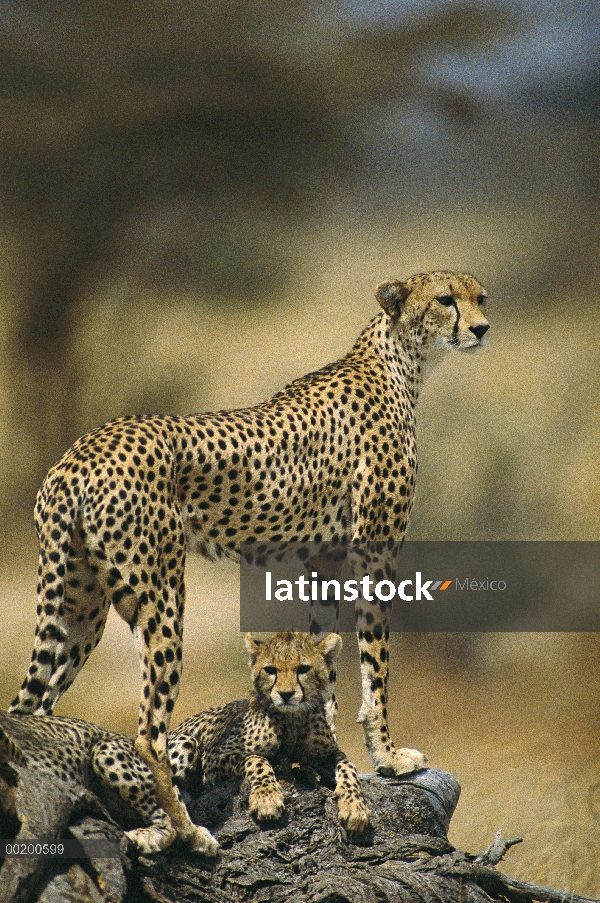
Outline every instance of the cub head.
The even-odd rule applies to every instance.
[[[480,347],[484,336],[489,328],[489,324],[483,313],[488,293],[472,275],[445,272],[414,275],[404,282],[393,280],[382,283],[376,289],[376,298],[399,332],[410,332],[412,340],[419,344],[434,343],[464,351],[473,351]]]
[[[342,641],[339,635],[332,633],[317,643],[307,633],[291,632],[274,633],[267,641],[260,641],[247,634],[245,644],[250,656],[251,675],[254,689],[254,699],[268,708],[276,709],[281,712],[293,713],[309,709],[314,711],[323,706],[331,692],[330,686],[335,677],[335,662],[341,649]]]

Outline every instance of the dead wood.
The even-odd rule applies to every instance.
[[[589,903],[588,899],[504,877],[495,867],[516,840],[504,840],[499,832],[486,852],[476,856],[454,849],[447,840],[447,829],[461,790],[456,779],[444,772],[431,768],[403,780],[363,775],[364,792],[372,813],[372,825],[362,838],[350,837],[337,823],[337,807],[331,792],[296,768],[283,779],[287,810],[280,822],[260,827],[249,814],[246,797],[239,781],[231,781],[187,799],[192,818],[212,830],[222,846],[217,860],[203,860],[178,843],[156,858],[137,856],[99,798],[84,788],[47,780],[34,761],[15,767],[19,784],[3,796],[15,798],[16,814],[0,820],[1,837],[22,841],[73,838],[92,851],[91,858],[6,857],[0,871],[0,902],[5,903],[170,903],[384,903],[486,903],[490,901],[567,903]],[[89,843],[100,839],[112,844],[113,856],[94,856]]]

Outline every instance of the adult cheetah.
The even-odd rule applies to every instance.
[[[241,541],[402,541],[409,522],[416,474],[415,407],[428,351],[435,343],[448,349],[475,350],[489,327],[481,309],[487,293],[472,275],[437,272],[382,283],[375,292],[381,308],[344,358],[296,381],[264,403],[250,409],[189,416],[145,416],[120,419],[96,429],[79,439],[47,476],[36,501],[36,523],[40,546],[37,622],[34,650],[28,674],[10,712],[49,714],[101,638],[110,603],[133,629],[141,661],[143,684],[136,747],[155,775],[158,797],[179,832],[201,850],[203,842],[173,790],[167,756],[167,731],[178,692],[181,669],[185,555],[189,547],[212,559],[238,556]],[[393,747],[387,726],[388,610],[361,600],[357,625],[361,658],[363,696],[360,715],[373,766],[389,773],[406,773],[425,765],[422,753]]]

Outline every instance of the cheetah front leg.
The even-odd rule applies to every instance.
[[[367,827],[369,823],[369,810],[365,801],[356,768],[340,751],[340,757],[335,770],[335,795],[338,806],[338,819],[341,825],[350,833],[362,833]]]
[[[362,702],[357,721],[363,724],[366,744],[373,767],[382,775],[398,775],[407,774],[424,768],[428,762],[426,756],[417,750],[409,748],[396,748],[392,742],[388,725],[388,696],[387,692],[389,669],[389,628],[379,625],[369,628],[364,620],[365,608],[361,606],[361,612],[357,620],[357,631],[361,662],[362,694]]]
[[[257,755],[251,755],[246,758],[244,764],[244,773],[250,784],[249,807],[251,814],[260,821],[278,819],[282,814],[285,807],[283,795],[272,767],[265,757]]]
[[[416,749],[395,747],[391,739],[388,724],[389,629],[391,613],[391,602],[385,602],[374,596],[369,600],[362,594],[356,604],[356,627],[359,645],[362,687],[362,702],[357,721],[363,724],[366,744],[372,764],[376,771],[385,775],[399,775],[413,772],[426,767],[427,757]],[[359,581],[366,575],[370,575],[374,585],[384,579],[393,581],[394,574],[392,553],[362,543],[359,547],[353,547],[350,553],[352,571]]]
[[[334,591],[328,591],[326,599],[316,599],[311,596],[309,623],[309,633],[315,642],[332,632],[337,633],[339,628],[339,601]],[[326,544],[325,551],[313,555],[306,561],[305,572],[312,580],[317,577],[321,581],[340,581],[346,554],[337,552]],[[338,711],[338,706],[335,690],[337,677],[335,665],[337,653],[330,659],[326,656],[328,668],[328,683],[323,692],[324,705],[327,724],[335,740],[336,736],[335,721]]]
[[[328,786],[335,786],[334,795],[337,801],[339,823],[350,833],[360,834],[368,827],[370,813],[365,801],[357,771],[355,767],[337,746],[332,734],[328,739],[326,732],[315,731],[315,737],[319,738],[318,742],[307,745],[308,760]],[[330,752],[324,755],[324,746],[330,748]]]

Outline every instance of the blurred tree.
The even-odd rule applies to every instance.
[[[95,286],[119,260],[128,224],[173,210],[173,232],[182,219],[198,219],[198,241],[156,247],[151,276],[160,283],[185,282],[218,295],[259,296],[281,277],[290,247],[284,242],[261,246],[244,238],[225,256],[221,246],[258,210],[271,211],[275,231],[287,229],[307,213],[324,186],[343,182],[358,165],[375,111],[418,88],[428,53],[488,41],[515,22],[500,5],[455,3],[437,7],[430,16],[406,14],[382,24],[350,19],[333,3],[254,0],[193,0],[70,2],[5,4],[0,15],[0,163],[2,215],[20,242],[22,266],[18,278],[18,308],[11,342],[19,413],[29,418],[33,485],[74,438],[73,398],[77,378],[69,359],[82,303],[93,303]],[[460,110],[461,125],[474,112],[463,103]]]

